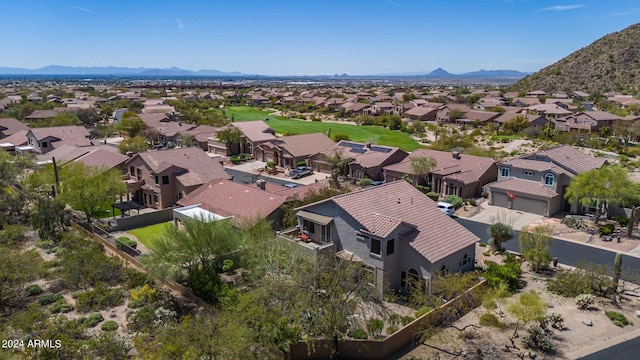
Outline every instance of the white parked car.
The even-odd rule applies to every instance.
[[[455,211],[455,210],[454,206],[450,203],[444,202],[438,202],[437,204],[437,208],[442,212],[450,216],[453,216]]]

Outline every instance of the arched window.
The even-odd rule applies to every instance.
[[[545,179],[545,185],[553,185],[555,180],[555,175],[551,173],[547,173],[545,176],[544,181]]]
[[[465,253],[461,262],[460,261],[460,265],[461,269],[463,267],[470,262],[470,259],[468,255],[466,254]]]
[[[444,275],[448,273],[448,269],[447,269],[446,265],[443,264],[440,270],[440,275]]]

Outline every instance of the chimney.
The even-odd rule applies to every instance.
[[[266,181],[261,179],[257,180],[256,181],[256,186],[260,189],[262,190],[266,190]]]
[[[455,159],[460,159],[460,153],[457,151],[453,151],[452,153],[452,157]]]

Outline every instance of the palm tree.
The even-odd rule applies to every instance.
[[[491,245],[491,240],[493,240],[493,249],[499,251],[503,250],[502,244],[512,238],[514,234],[513,228],[509,225],[499,222],[490,225],[487,230],[489,235],[491,236],[490,243]]]

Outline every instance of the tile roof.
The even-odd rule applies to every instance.
[[[414,229],[402,235],[403,239],[420,254],[433,263],[438,261],[478,241],[478,237],[451,218],[438,210],[434,201],[405,181],[401,180],[334,197],[329,200],[336,204],[361,224],[368,232],[379,231],[387,235],[393,228],[398,226],[400,221],[410,226]],[[306,209],[312,208],[314,204],[302,208]]]
[[[309,134],[286,136],[279,139],[284,143],[279,146],[284,149],[296,157],[308,156],[325,150],[334,145],[333,141],[323,133],[313,133]]]
[[[239,122],[232,123],[228,125],[239,129],[249,141],[254,142],[259,142],[268,141],[276,139],[274,130],[270,128],[267,124],[260,120],[255,121]]]
[[[84,155],[76,160],[77,162],[81,162],[88,166],[103,167],[109,168],[109,169],[117,167],[122,164],[126,162],[129,158],[128,156],[115,152],[110,151],[103,149],[98,149],[96,150]]]
[[[21,146],[27,144],[28,141],[27,136],[28,130],[19,130],[19,131],[7,137],[2,139],[0,142],[4,143],[8,143],[12,144],[16,146]]]
[[[518,193],[523,194],[534,195],[539,197],[552,198],[560,195],[538,181],[527,180],[518,178],[511,178],[507,179],[486,185],[492,188],[505,190],[514,193],[517,197]]]
[[[552,171],[557,174],[565,174],[569,176],[573,176],[574,174],[550,161],[529,160],[529,159],[516,158],[501,163],[501,164],[510,165],[515,168],[531,170],[540,172],[545,171]]]
[[[152,172],[161,172],[172,166],[175,166],[188,171],[175,177],[185,186],[191,186],[205,183],[211,180],[220,178],[229,179],[230,175],[225,172],[223,167],[218,161],[208,156],[201,148],[192,147],[190,148],[179,148],[150,151],[143,152],[135,155],[126,162],[128,163],[139,157],[150,167]]]
[[[285,201],[285,197],[261,190],[254,186],[250,186],[232,182],[234,181],[223,179],[214,179],[201,186],[186,196],[182,199],[178,201],[178,205],[185,206],[200,204],[204,209],[223,216],[233,216],[240,219],[249,220],[253,220],[263,218],[269,215],[278,209]]]
[[[22,130],[28,130],[29,128],[27,125],[14,118],[0,118],[0,133],[5,136],[9,136],[14,134]]]
[[[431,172],[437,174],[446,175],[458,172],[462,172],[473,171],[479,177],[483,175],[486,171],[496,163],[494,159],[485,157],[463,154],[459,154],[459,158],[454,158],[453,153],[441,151],[423,149],[419,149],[414,151],[403,161],[397,164],[385,166],[385,170],[393,171],[410,174],[414,174],[411,168],[411,158],[426,157],[431,157],[436,161],[436,165]]]
[[[588,155],[573,147],[567,145],[537,152],[534,156],[546,156],[552,161],[569,170],[576,174],[599,168],[607,164],[607,160],[603,158],[599,158]]]
[[[51,160],[55,157],[56,161],[60,164],[63,164],[75,160],[87,154],[92,150],[88,147],[80,147],[72,145],[66,144],[52,150],[47,153],[43,155],[37,155],[37,158],[42,161],[43,160]]]
[[[50,137],[57,139],[57,141],[52,141],[52,146],[57,148],[65,144],[68,144],[78,146],[91,146],[92,142],[89,140],[90,134],[84,126],[60,126],[54,127],[33,128],[29,130],[39,142],[40,141]]]

